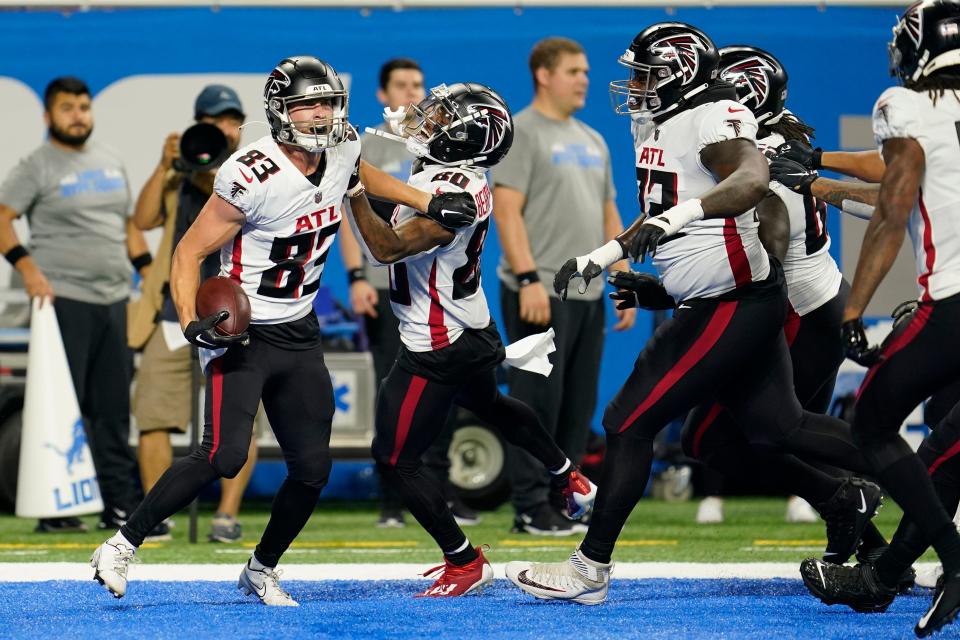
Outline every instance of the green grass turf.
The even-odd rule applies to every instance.
[[[727,499],[725,507],[726,522],[719,525],[695,525],[697,502],[671,503],[645,499],[638,505],[624,531],[614,559],[622,562],[657,561],[728,562],[790,562],[820,554],[825,534],[822,524],[785,524],[783,518],[785,501],[781,499],[757,498]],[[440,561],[440,555],[430,539],[409,515],[404,529],[379,529],[374,526],[378,514],[373,504],[321,503],[306,527],[283,560],[288,563],[416,562],[428,565]],[[247,556],[267,522],[268,504],[248,504],[241,515],[244,534],[243,543],[228,545],[206,542],[212,512],[201,507],[199,525],[200,543],[189,545],[187,512],[175,516],[174,540],[150,544],[137,555],[144,563],[239,563]],[[112,532],[96,531],[94,517],[84,518],[93,531],[85,534],[33,534],[35,522],[0,514],[0,562],[85,561],[95,546]],[[509,533],[513,512],[505,506],[494,512],[483,513],[480,525],[464,528],[473,544],[488,544],[492,548],[488,556],[495,563],[517,559],[548,560],[564,558],[581,537],[549,538]],[[887,504],[874,521],[888,538],[892,534],[901,513],[894,504]]]

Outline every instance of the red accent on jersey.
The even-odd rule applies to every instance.
[[[881,366],[899,351],[907,346],[920,332],[928,321],[933,309],[932,304],[921,304],[917,312],[904,331],[887,345],[881,352],[880,361],[869,369],[856,395],[857,402]]]
[[[739,287],[752,283],[752,275],[750,266],[737,226],[735,218],[730,217],[725,219],[724,230],[724,238],[726,250],[736,286]]]
[[[241,282],[242,264],[242,230],[235,235],[232,248],[230,278],[239,283]]]
[[[223,378],[221,362],[221,358],[215,358],[211,364],[212,378],[211,382],[212,400],[212,445],[208,460],[212,463],[213,458],[219,447],[220,441],[220,427],[221,419]]]
[[[740,109],[736,109],[729,107],[727,109],[729,113],[733,113],[742,112],[746,110],[742,108]]]
[[[936,254],[934,243],[932,237],[932,227],[929,215],[924,202],[922,189],[919,194],[918,204],[920,213],[924,223],[923,236],[923,241],[926,271],[918,277],[918,284],[923,288],[923,293],[921,297],[921,301],[932,301],[929,289],[929,279],[933,271]]]
[[[700,443],[708,428],[714,423],[716,419],[723,410],[723,408],[719,403],[715,403],[711,408],[701,424],[697,426],[692,445],[692,453],[694,458],[699,458],[700,452]]]
[[[401,405],[395,437],[394,447],[390,459],[391,465],[396,465],[408,435],[415,411],[418,405],[427,382],[425,378],[413,375]]]
[[[434,258],[429,278],[429,290],[430,300],[429,317],[428,322],[430,327],[431,341],[431,346],[434,351],[450,345],[448,334],[444,321],[444,311],[440,301],[439,293],[436,286],[437,262]]]
[[[641,415],[658,401],[691,369],[710,351],[723,334],[729,324],[738,305],[737,301],[725,301],[718,303],[715,311],[703,332],[697,339],[690,348],[660,380],[649,394],[618,429],[621,433],[637,420]]]

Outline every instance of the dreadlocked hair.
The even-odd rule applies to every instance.
[[[768,124],[767,127],[771,132],[781,135],[786,140],[805,140],[814,138],[815,129],[808,125],[792,114],[784,113],[780,120],[774,124]]]
[[[926,91],[934,104],[949,91],[955,91],[960,90],[960,75],[940,73],[935,73],[918,80],[910,85],[911,89],[919,92]]]

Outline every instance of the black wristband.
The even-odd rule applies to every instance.
[[[20,259],[29,255],[29,253],[26,248],[18,244],[5,253],[4,256],[9,263],[14,266]]]
[[[152,262],[152,255],[148,252],[129,259],[134,268],[139,272],[142,268],[151,264]]]
[[[535,270],[517,274],[518,283],[521,288],[533,283],[540,282],[540,279],[537,271]]]
[[[354,283],[358,281],[366,281],[365,273],[363,268],[355,268],[348,270],[347,274],[348,284],[352,285]]]
[[[818,147],[813,149],[811,160],[812,164],[812,169],[817,170],[822,169],[822,148]]]

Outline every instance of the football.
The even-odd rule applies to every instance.
[[[201,319],[225,310],[229,312],[229,317],[216,327],[217,332],[226,335],[238,335],[242,333],[248,328],[251,318],[251,310],[248,297],[239,284],[227,277],[218,276],[208,279],[201,283],[196,296],[196,305],[197,315]]]

